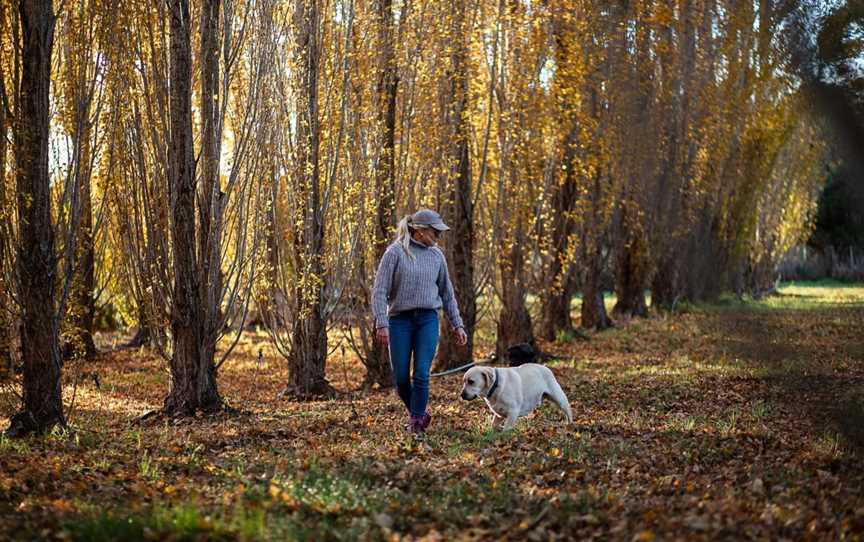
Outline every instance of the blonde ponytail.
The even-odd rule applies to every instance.
[[[411,215],[405,215],[398,223],[396,229],[396,241],[400,244],[407,254],[412,260],[416,258],[410,248],[411,234],[409,224],[411,221]]]

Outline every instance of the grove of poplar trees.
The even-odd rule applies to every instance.
[[[245,328],[262,326],[289,370],[286,392],[299,400],[331,394],[325,363],[337,348],[355,353],[367,368],[365,385],[390,386],[391,376],[386,350],[375,344],[370,302],[375,269],[400,217],[423,206],[439,210],[453,229],[441,240],[469,335],[467,347],[458,346],[444,323],[437,365],[444,370],[475,358],[473,337],[480,321],[490,323],[499,357],[509,346],[539,337],[553,341],[679,305],[713,299],[724,292],[761,295],[772,289],[778,260],[810,231],[824,170],[829,134],[810,104],[789,30],[806,6],[779,0],[638,0],[602,2],[583,0],[172,0],[155,2],[18,0],[0,2],[0,375],[22,371],[21,406],[8,432],[17,436],[65,424],[61,383],[63,362],[93,358],[96,320],[138,329],[132,344],[147,345],[164,356],[171,376],[162,411],[171,417],[220,410],[219,373]],[[607,314],[603,293],[615,293],[615,308]]]

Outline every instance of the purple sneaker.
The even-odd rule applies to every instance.
[[[425,417],[419,417],[411,416],[410,421],[408,425],[408,432],[416,436],[422,436],[425,432],[426,427],[428,426],[428,422],[424,423]]]
[[[421,426],[424,431],[428,428],[431,423],[431,416],[427,411],[421,418],[420,416],[419,422]]]

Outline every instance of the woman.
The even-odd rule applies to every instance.
[[[444,255],[436,245],[440,233],[449,229],[437,212],[423,208],[412,215],[405,216],[397,225],[396,240],[387,248],[378,267],[373,292],[373,311],[375,319],[377,339],[383,344],[389,344],[390,355],[397,391],[410,414],[409,432],[422,435],[432,420],[427,410],[431,364],[436,351],[439,335],[438,309],[443,309],[456,334],[457,344],[464,345],[468,340],[458,308]],[[413,380],[410,374],[412,353],[413,357]]]

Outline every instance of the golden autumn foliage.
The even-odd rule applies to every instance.
[[[472,331],[482,319],[495,322],[499,354],[510,344],[571,334],[574,326],[602,329],[613,324],[602,302],[602,291],[614,289],[618,299],[612,318],[647,315],[646,289],[657,307],[713,298],[725,291],[760,293],[771,290],[777,261],[810,232],[826,154],[825,127],[811,110],[791,57],[791,39],[781,31],[796,11],[767,0],[741,6],[719,0],[641,1],[610,5],[579,0],[458,2],[451,5],[427,0],[193,1],[186,23],[192,64],[189,91],[195,191],[195,263],[206,329],[200,339],[211,345],[227,334],[236,342],[247,324],[266,327],[279,352],[296,366],[289,388],[328,390],[322,367],[337,348],[351,348],[385,385],[390,373],[370,334],[369,291],[377,262],[396,218],[423,205],[440,210],[455,229],[441,242],[452,268],[457,297]],[[138,326],[140,336],[172,360],[177,291],[176,190],[171,185],[172,109],[178,84],[171,81],[171,9],[165,4],[90,0],[67,5],[57,14],[51,81],[51,183],[58,244],[57,308],[66,355],[91,357],[93,326]],[[17,220],[11,147],[3,145],[0,160],[0,217],[4,234],[1,296],[15,298]],[[4,134],[12,134],[21,65],[21,29],[16,10],[0,11]],[[473,351],[456,349],[445,335],[441,364],[458,361]],[[571,318],[571,300],[578,292],[586,302],[578,319]],[[328,343],[326,329],[341,328],[346,342]],[[207,43],[216,63],[201,59]],[[203,24],[215,8],[213,27]],[[15,332],[0,343],[15,345]],[[316,368],[305,377],[299,367]]]
[[[0,537],[76,540],[443,539],[859,539],[864,527],[861,481],[861,288],[788,287],[770,299],[782,256],[809,237],[832,145],[830,127],[814,108],[796,56],[795,19],[812,6],[804,2],[705,0],[594,2],[586,0],[73,0],[0,0],[0,421],[11,430],[0,437]],[[576,424],[565,427],[544,407],[512,434],[487,433],[477,404],[457,402],[458,378],[436,380],[432,392],[434,423],[427,442],[403,439],[394,398],[377,391],[393,383],[387,348],[376,344],[369,300],[377,266],[398,219],[422,206],[439,210],[452,229],[440,239],[469,335],[466,348],[457,347],[445,322],[437,362],[444,369],[495,353],[503,363],[511,345],[540,344],[577,408]]]

